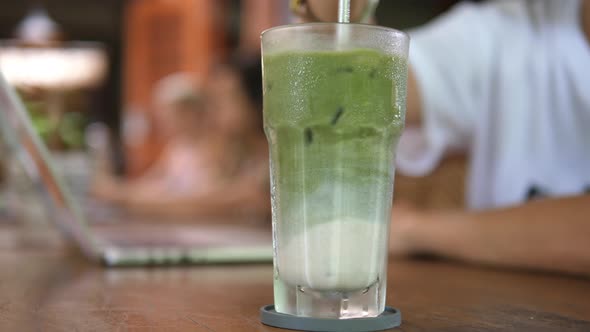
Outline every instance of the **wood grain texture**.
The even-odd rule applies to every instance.
[[[224,331],[281,331],[259,324],[258,310],[261,306],[272,302],[272,269],[270,265],[212,266],[107,269],[87,263],[83,259],[55,250],[30,249],[22,251],[0,250],[0,331]],[[560,276],[480,268],[444,262],[392,260],[389,266],[388,303],[402,309],[404,321],[400,331],[590,331],[590,281]]]

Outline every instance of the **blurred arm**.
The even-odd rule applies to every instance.
[[[268,163],[260,161],[259,163],[230,181],[220,185],[212,191],[202,193],[179,196],[163,195],[156,191],[147,191],[126,197],[123,203],[126,207],[136,212],[163,215],[184,215],[210,217],[242,215],[267,216],[270,211],[270,199],[268,193],[268,185],[266,181],[268,170]]]
[[[165,165],[164,161],[166,156],[159,158],[148,170],[137,179],[129,180],[120,179],[111,174],[98,174],[93,181],[92,190],[93,196],[104,201],[112,203],[120,203],[124,201],[129,197],[141,196],[142,193],[149,192],[157,196],[161,195],[162,183],[161,178],[165,173]]]
[[[427,253],[470,262],[501,266],[549,270],[590,276],[590,194],[582,196],[540,200],[509,208],[479,212],[452,211],[446,212],[410,213],[394,209],[391,238],[391,248],[394,253]]]
[[[407,97],[406,104],[407,102],[406,119],[406,124],[418,127],[422,124],[422,110],[420,94],[419,88],[414,74],[410,66],[408,69],[407,93]]]

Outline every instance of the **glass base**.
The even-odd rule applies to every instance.
[[[277,312],[302,317],[346,319],[376,317],[383,313],[385,306],[385,283],[377,280],[368,287],[359,290],[331,291],[316,290],[311,288],[298,285],[294,286],[288,284],[276,278],[274,286],[275,300],[275,308]]]
[[[386,307],[384,312],[377,317],[348,319],[330,319],[301,317],[284,314],[276,312],[274,305],[268,305],[260,308],[260,319],[263,324],[284,329],[319,332],[368,332],[388,330],[400,326],[402,322],[402,316],[400,311],[391,307]]]

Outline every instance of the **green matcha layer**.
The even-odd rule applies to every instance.
[[[397,140],[403,127],[406,69],[406,60],[372,50],[360,49],[351,51],[291,52],[264,56],[264,107],[265,129],[271,145],[271,165],[272,169],[274,209],[281,222],[318,222],[350,217],[380,221],[390,208],[393,174],[393,161]]]

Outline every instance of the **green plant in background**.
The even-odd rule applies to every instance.
[[[44,110],[44,103],[39,101],[32,100],[25,98],[23,98],[26,107],[29,112],[33,124],[38,133],[44,141],[47,144],[53,128],[49,119],[48,114]]]
[[[83,133],[86,122],[86,119],[84,115],[78,112],[66,112],[63,116],[57,129],[58,135],[62,142],[70,149],[78,149],[84,147],[84,133]]]
[[[84,108],[83,102],[80,94],[73,93],[65,96],[65,100],[63,113],[56,117],[47,111],[47,103],[41,98],[35,97],[31,97],[25,94],[20,94],[30,115],[34,126],[37,132],[46,144],[53,150],[72,150],[84,148],[84,132],[87,122],[87,118],[84,112],[77,111]]]

